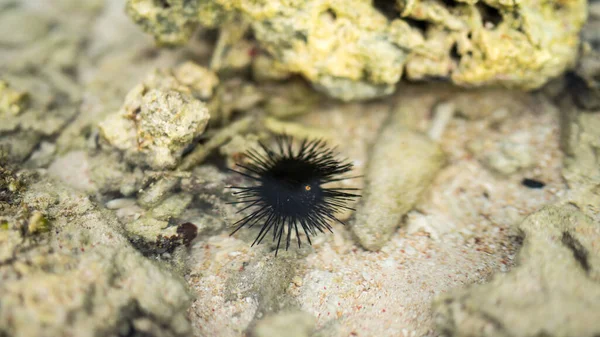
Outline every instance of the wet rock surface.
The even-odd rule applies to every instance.
[[[569,79],[568,85],[571,87],[571,91],[575,100],[579,107],[589,111],[599,110],[600,108],[600,13],[600,4],[596,1],[591,1],[589,11],[589,18],[582,31],[582,35],[583,45],[581,49],[581,55],[574,73]]]
[[[87,196],[61,186],[45,177],[19,191],[19,196],[11,196],[10,202],[21,202],[12,209],[4,209],[2,221],[4,227],[0,229],[0,275],[2,282],[0,289],[2,304],[0,311],[0,331],[7,336],[43,336],[76,335],[80,336],[109,335],[131,335],[150,334],[156,336],[187,336],[191,330],[185,313],[190,299],[184,281],[145,258],[129,244],[114,216],[93,204]]]
[[[253,331],[252,336],[259,337],[272,337],[286,335],[292,337],[305,337],[312,336],[312,332],[314,328],[315,322],[314,318],[309,314],[298,311],[294,312],[293,311],[270,316],[265,318],[259,322]]]
[[[194,97],[209,95],[212,91],[216,81],[194,83],[193,78],[199,76],[198,82],[208,78],[216,78],[216,76],[203,68],[184,65],[174,70],[175,74],[182,73],[189,76],[182,81],[174,75],[157,72],[150,75],[144,83],[137,86],[128,93],[124,104],[120,111],[110,116],[99,125],[101,136],[111,145],[124,152],[124,157],[133,164],[146,165],[154,169],[174,168],[185,149],[199,136],[203,133],[210,117],[206,104]]]
[[[562,146],[565,152],[562,174],[570,186],[569,192],[558,203],[543,208],[527,217],[518,227],[523,235],[523,245],[516,258],[516,265],[511,272],[494,276],[488,283],[454,291],[449,294],[437,298],[434,303],[435,319],[440,332],[454,336],[533,336],[542,334],[552,336],[596,336],[600,328],[593,319],[600,310],[596,304],[600,294],[600,284],[597,271],[600,254],[597,247],[600,236],[599,218],[596,205],[598,201],[599,167],[595,152],[598,134],[598,115],[587,111],[578,104],[579,96],[567,96],[561,99],[560,105]]]
[[[179,49],[160,49],[125,15],[122,1],[86,2],[55,0],[45,3],[0,1],[0,32],[16,30],[14,34],[0,34],[0,208],[0,336],[110,335],[121,336],[275,336],[293,332],[301,336],[341,336],[532,335],[556,327],[556,336],[596,334],[596,326],[585,322],[596,311],[598,194],[598,115],[560,87],[549,99],[544,92],[527,93],[496,88],[465,90],[442,84],[401,85],[391,94],[400,78],[423,79],[438,75],[464,85],[495,83],[533,88],[572,62],[583,3],[578,0],[555,7],[533,2],[456,4],[425,2],[385,4],[381,1],[268,3],[254,6],[252,2],[130,1],[126,12],[165,44],[187,44]],[[353,179],[335,183],[341,188],[361,188],[365,197],[350,210],[336,214],[346,225],[333,223],[333,233],[315,236],[312,246],[293,247],[274,256],[274,243],[251,246],[259,228],[243,230],[230,237],[231,225],[244,215],[229,187],[253,183],[227,170],[248,160],[243,152],[283,131],[296,137],[323,138],[354,164]],[[358,99],[388,94],[392,97],[359,103],[344,103],[327,97]],[[544,35],[535,32],[541,19],[548,25]],[[219,27],[217,31],[202,29],[189,39],[196,26]],[[546,320],[552,314],[564,320]]]
[[[412,130],[400,123],[398,117],[394,116],[385,125],[374,145],[366,175],[366,182],[362,195],[362,202],[358,207],[352,229],[363,247],[370,250],[379,250],[387,242],[405,214],[412,209],[444,163],[444,154],[439,146],[425,135]]]
[[[441,3],[432,1],[357,1],[345,2],[316,0],[303,2],[269,1],[250,2],[223,0],[210,3],[199,1],[169,1],[167,6],[148,0],[129,0],[127,4],[128,14],[143,29],[154,36],[159,44],[181,45],[189,41],[197,26],[222,28],[217,53],[222,59],[228,50],[244,50],[243,45],[255,45],[272,61],[272,68],[281,73],[298,73],[310,81],[316,89],[343,100],[361,100],[388,95],[394,91],[394,85],[404,76],[410,79],[447,78],[460,85],[473,86],[496,84],[530,89],[539,87],[574,63],[577,53],[578,33],[586,18],[586,2],[582,0],[554,4],[535,1],[520,1],[518,5],[502,1]],[[253,40],[242,39],[247,30],[252,32]],[[265,58],[257,58],[257,62],[265,62]]]
[[[598,303],[600,296],[599,258],[600,226],[572,205],[548,206],[530,216],[518,227],[524,232],[524,243],[517,257],[515,269],[508,274],[495,276],[489,283],[472,287],[467,290],[455,292],[451,295],[438,298],[434,304],[435,318],[439,331],[452,336],[596,336],[600,330],[600,325],[595,318],[600,310]]]

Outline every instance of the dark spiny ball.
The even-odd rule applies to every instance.
[[[335,158],[335,153],[321,140],[303,140],[295,150],[293,138],[284,135],[276,137],[276,147],[270,148],[261,143],[262,152],[251,150],[246,153],[251,162],[247,164],[237,164],[243,171],[234,171],[254,181],[255,185],[250,187],[232,186],[239,200],[233,203],[246,205],[241,211],[252,209],[250,214],[236,222],[237,227],[232,235],[244,226],[251,227],[257,224],[261,226],[259,233],[252,245],[259,244],[270,231],[277,242],[276,255],[281,243],[282,237],[286,236],[286,251],[289,247],[292,231],[296,234],[298,245],[301,245],[301,231],[311,244],[310,236],[325,230],[332,230],[329,220],[337,221],[344,224],[333,215],[343,209],[352,209],[345,204],[360,195],[347,192],[357,189],[349,188],[328,188],[324,186],[329,183],[349,179],[341,176],[352,170],[352,164]]]

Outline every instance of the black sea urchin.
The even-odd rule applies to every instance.
[[[260,143],[263,153],[251,149],[245,154],[251,161],[247,164],[236,164],[244,171],[234,171],[253,180],[256,184],[250,187],[232,186],[239,200],[233,204],[247,204],[241,211],[253,208],[253,212],[236,222],[237,228],[231,233],[232,235],[244,226],[251,227],[262,222],[261,230],[251,246],[258,244],[264,239],[268,232],[272,231],[273,241],[277,240],[276,256],[279,249],[282,237],[286,235],[286,251],[289,247],[292,231],[296,234],[299,248],[301,244],[298,224],[302,229],[310,245],[311,243],[310,235],[315,235],[317,230],[324,233],[324,228],[332,232],[332,228],[328,221],[332,220],[343,223],[333,215],[343,209],[352,209],[345,204],[360,195],[347,192],[358,189],[352,188],[327,188],[322,185],[350,178],[341,176],[352,170],[353,165],[335,158],[334,150],[327,147],[325,141],[304,139],[295,151],[292,137],[279,134],[276,138],[276,148],[272,149]]]

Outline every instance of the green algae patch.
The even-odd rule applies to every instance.
[[[29,97],[27,93],[28,92],[20,91],[11,88],[7,82],[0,80],[0,114],[18,115],[26,109],[29,103]]]

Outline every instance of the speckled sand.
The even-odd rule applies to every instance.
[[[297,298],[301,308],[317,318],[317,328],[322,330],[324,336],[413,336],[434,335],[430,305],[434,296],[453,288],[483,282],[494,273],[509,271],[519,243],[518,234],[513,227],[526,215],[557,198],[566,189],[560,173],[562,155],[558,147],[558,118],[556,109],[541,97],[528,97],[522,102],[506,93],[497,99],[498,108],[492,110],[499,118],[464,117],[460,112],[463,103],[457,102],[457,112],[442,135],[441,143],[449,161],[416,208],[407,215],[402,225],[380,252],[368,252],[356,245],[348,228],[334,223],[334,234],[321,235],[314,240],[313,250],[302,263],[288,288],[288,293]],[[224,297],[226,274],[235,269],[241,270],[261,248],[250,248],[248,244],[224,234],[199,240],[193,247],[190,259],[192,272],[187,281],[198,296],[190,312],[198,336],[241,336],[257,310],[257,302],[250,297],[227,302]],[[330,130],[339,141],[341,153],[354,161],[359,174],[364,167],[368,148],[389,110],[410,99],[423,102],[422,110],[415,111],[416,123],[425,131],[430,124],[437,93],[426,94],[426,89],[407,89],[395,97],[378,103],[340,105],[328,104],[301,119],[305,124]],[[532,156],[531,166],[508,176],[502,176],[485,166],[467,149],[469,142],[482,141],[491,148],[508,139]],[[529,189],[520,183],[525,176],[547,183],[544,189]],[[471,111],[478,111],[477,100],[468,106]],[[502,105],[506,98],[507,110]]]

